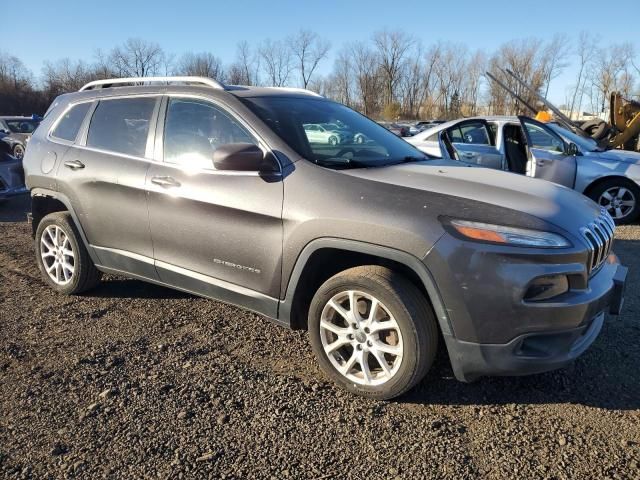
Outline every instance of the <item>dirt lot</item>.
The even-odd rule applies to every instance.
[[[313,359],[305,333],[287,331],[258,316],[230,306],[124,278],[109,277],[91,294],[70,298],[54,294],[41,282],[33,257],[29,227],[22,221],[28,204],[22,198],[0,206],[0,358],[0,478],[141,478],[424,478],[640,478],[640,277],[640,226],[619,228],[616,251],[631,269],[624,316],[609,319],[595,345],[569,369],[530,377],[485,379],[467,386],[454,380],[445,355],[440,354],[436,366],[417,389],[395,402],[371,402],[339,391],[323,378]]]

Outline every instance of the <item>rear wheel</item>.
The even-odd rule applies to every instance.
[[[35,250],[38,266],[45,281],[50,287],[59,292],[68,295],[80,293],[94,287],[100,282],[101,272],[96,269],[84,245],[77,229],[70,216],[67,212],[56,212],[45,216],[38,225],[35,238]]]
[[[330,136],[328,141],[330,145],[334,146],[338,144],[338,138],[334,136]]]
[[[23,159],[24,155],[24,147],[20,144],[16,144],[13,148],[13,156],[20,160]]]
[[[312,347],[324,372],[341,387],[352,392],[375,399],[389,399],[402,394],[417,384],[424,376],[432,364],[436,354],[438,338],[436,322],[427,300],[417,288],[404,277],[386,268],[375,266],[366,266],[349,269],[336,275],[325,282],[314,295],[309,312],[309,331]]]
[[[589,196],[601,206],[607,210],[617,224],[627,224],[635,221],[640,214],[640,188],[634,183],[628,180],[613,178],[615,179],[605,180],[589,192]]]

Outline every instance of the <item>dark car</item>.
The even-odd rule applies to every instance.
[[[122,274],[245,307],[288,327],[308,329],[311,346],[323,371],[344,389],[381,400],[399,395],[420,382],[432,365],[442,338],[457,379],[468,382],[481,376],[536,373],[565,366],[587,350],[600,333],[607,313],[620,313],[626,270],[612,251],[615,224],[607,212],[579,193],[549,182],[481,168],[470,168],[454,161],[432,161],[414,147],[350,108],[305,90],[227,86],[208,78],[163,77],[101,80],[58,98],[31,140],[23,162],[31,194],[35,260],[46,284],[62,294],[76,294],[98,286],[103,272]],[[331,123],[367,137],[365,144],[335,145],[309,142],[304,126]],[[264,326],[254,317],[256,331]],[[213,327],[223,319],[209,318]],[[255,342],[256,356],[263,345]]]
[[[20,160],[23,158],[27,143],[29,139],[41,121],[40,117],[34,115],[30,117],[22,116],[0,116],[0,132],[5,134],[3,141],[8,144],[12,155]]]
[[[2,141],[5,135],[0,132],[0,201],[13,196],[28,192],[24,182],[24,173],[22,165],[22,161],[17,159],[10,154],[10,148],[8,143]]]

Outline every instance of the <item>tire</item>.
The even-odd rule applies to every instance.
[[[590,120],[583,123],[581,127],[584,131],[588,133],[592,138],[596,140],[600,140],[607,136],[609,132],[609,126],[606,122],[602,120],[597,119],[595,120]]]
[[[334,146],[338,144],[338,138],[334,136],[330,136],[332,137],[329,137],[328,142],[330,145]]]
[[[602,181],[589,191],[588,196],[601,206],[605,208],[613,218],[616,224],[627,224],[632,223],[637,220],[640,215],[640,189],[637,184],[629,180],[621,178],[613,178]],[[620,211],[616,211],[616,204],[614,200],[622,202],[619,206]],[[627,203],[633,201],[633,204]]]
[[[69,212],[56,212],[45,216],[38,225],[35,237],[35,251],[37,264],[44,280],[51,288],[60,293],[67,295],[73,295],[89,290],[99,284],[102,274],[95,266],[90,257]],[[64,248],[50,248],[56,246]],[[64,253],[70,251],[72,255]],[[55,264],[60,266],[51,268]]]
[[[379,266],[362,266],[346,270],[328,279],[315,293],[310,306],[308,320],[309,335],[312,348],[324,373],[343,389],[373,399],[384,400],[399,396],[413,387],[424,377],[434,361],[438,344],[438,331],[435,317],[426,298],[412,283],[396,272]],[[357,318],[350,316],[351,304],[354,298],[353,304],[358,305]],[[332,305],[337,305],[347,314],[345,318]],[[376,357],[380,355],[387,366],[386,371]],[[373,310],[377,321],[371,322],[368,318]],[[372,308],[373,300],[379,302],[376,310]],[[350,318],[351,326],[343,319]],[[359,328],[353,329],[356,321]],[[367,363],[368,369],[363,367],[363,363]],[[378,347],[384,348],[384,353]]]
[[[25,150],[23,146],[20,144],[15,144],[12,150],[12,153],[14,157],[19,159],[23,159]]]

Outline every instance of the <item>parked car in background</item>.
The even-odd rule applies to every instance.
[[[2,141],[6,135],[0,132],[0,200],[4,200],[10,197],[28,192],[27,188],[25,187],[23,166],[22,161],[14,157],[10,153],[10,148],[9,143]]]
[[[640,153],[622,150],[607,150],[600,148],[595,140],[578,135],[554,123],[544,124],[528,117],[494,116],[455,120],[429,129],[406,140],[431,156],[454,159],[468,164],[508,171],[532,177],[548,180],[576,190],[591,198],[607,210],[618,224],[634,222],[640,215]]]
[[[417,384],[433,365],[440,339],[444,339],[456,379],[469,382],[481,376],[536,373],[568,365],[596,340],[608,312],[618,314],[622,307],[626,270],[612,252],[614,225],[608,213],[580,194],[555,184],[480,168],[463,168],[453,161],[430,161],[425,154],[346,106],[304,90],[227,86],[208,78],[144,78],[95,80],[76,92],[58,97],[31,141],[24,160],[27,182],[31,190],[35,261],[45,282],[56,291],[70,296],[98,285],[102,272],[119,273],[242,306],[290,327],[308,329],[312,349],[327,376],[349,391],[380,400],[398,396]],[[367,144],[332,147],[308,141],[305,126],[329,123],[366,135]],[[256,357],[264,345],[255,343]],[[256,316],[256,329],[264,328]]]
[[[304,130],[307,138],[310,143],[316,143],[334,145],[350,143],[354,140],[354,136],[352,132],[335,124],[327,123],[323,124],[304,124]]]
[[[420,121],[416,123],[410,127],[410,131],[411,135],[416,135],[429,128],[435,127],[445,121],[441,121],[433,120],[435,121]]]
[[[23,158],[27,142],[40,123],[40,117],[34,115],[30,117],[22,116],[0,116],[0,132],[5,134],[3,141],[9,144],[11,153],[15,157],[19,159]]]
[[[395,123],[385,122],[377,122],[382,126],[393,133],[397,136],[401,137],[405,137],[410,136],[409,127],[399,125]]]

